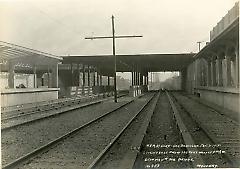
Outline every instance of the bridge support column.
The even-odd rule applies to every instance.
[[[211,63],[208,59],[207,64],[207,86],[211,86],[211,79],[212,81],[211,74]]]
[[[96,80],[95,73],[96,75],[95,69],[94,67],[93,70],[93,86],[97,85],[96,84]]]
[[[137,85],[137,70],[135,68],[135,78],[134,85]]]
[[[143,76],[141,72],[140,75],[140,85],[143,85]]]
[[[100,86],[102,86],[102,75],[100,75]]]
[[[216,86],[216,61],[214,57],[211,62],[211,74],[212,80],[211,78],[212,82],[212,86]]]
[[[186,90],[187,76],[187,69],[183,69],[180,73],[181,81],[181,90],[187,91]]]
[[[132,86],[134,86],[136,81],[135,66],[133,69],[133,73],[132,71],[133,75],[132,74],[133,77],[132,82]]]
[[[99,82],[99,71],[97,69],[97,85],[98,87],[100,83]]]
[[[77,64],[77,86],[80,86],[80,64]]]
[[[237,81],[236,74],[237,74],[236,69],[236,57],[235,56],[231,58],[231,72],[232,86],[234,86],[235,87],[237,83],[235,82]]]
[[[136,67],[136,82],[135,87],[136,85],[136,91],[135,92],[137,96],[138,94],[138,88],[137,90],[138,86],[137,88],[138,84],[138,71]]]
[[[136,85],[139,85],[139,75],[137,70],[136,73]]]
[[[141,94],[141,87],[143,87],[139,85],[143,84],[143,75],[140,73],[139,68],[137,65],[133,65],[132,74],[132,86],[130,88],[130,95],[134,97],[140,94]]]
[[[138,69],[138,84],[137,91],[137,95],[141,94],[140,91],[140,73]]]
[[[146,80],[146,84],[149,85],[149,79],[148,74],[147,72]]]
[[[132,74],[131,83],[133,87],[134,84],[134,73],[132,69],[131,76]]]
[[[90,93],[90,88],[91,84],[90,81],[91,83],[90,72],[90,66],[88,64],[87,78],[88,76],[88,96]]]
[[[223,81],[222,74],[223,76],[222,67],[222,58],[219,56],[218,55],[216,62],[217,60],[217,81],[218,79],[217,84],[219,86],[223,86]]]
[[[231,74],[232,78],[231,76],[233,82],[233,86],[237,88],[239,87],[239,52],[238,48],[239,48],[237,44],[236,46],[233,53],[232,52],[231,61],[231,69],[232,75]]]
[[[110,78],[111,77],[107,76],[107,83],[109,87],[110,85]]]
[[[226,56],[226,86],[231,86],[231,60],[230,56]]]
[[[239,52],[238,47],[239,49],[238,44],[236,48],[238,49],[235,49],[236,62],[236,66],[235,70],[236,74],[235,76],[236,80],[236,86],[235,84],[236,88],[239,88],[240,86],[240,81],[239,83],[240,75],[239,70],[240,72],[239,67]]]
[[[70,82],[71,85],[69,86],[73,86],[73,78],[74,80],[73,75],[73,65],[74,64],[70,63],[70,67],[71,75],[71,84]],[[48,78],[49,76],[49,70],[48,72]]]
[[[87,85],[90,86],[90,66],[88,64],[87,71],[87,76],[88,82],[87,80]]]
[[[85,85],[86,81],[85,76],[85,65],[83,64],[82,72],[83,78],[82,91],[83,96],[85,93]]]

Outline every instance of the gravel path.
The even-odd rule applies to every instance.
[[[189,168],[192,166],[191,162],[185,162],[171,161],[170,158],[174,159],[183,158],[187,158],[187,155],[163,154],[161,153],[152,155],[148,152],[168,152],[172,150],[175,151],[181,151],[186,149],[178,148],[171,148],[163,147],[153,148],[148,145],[179,145],[183,142],[175,121],[173,118],[173,114],[169,103],[166,94],[162,93],[158,102],[151,121],[150,125],[147,130],[147,134],[145,136],[143,141],[142,148],[135,162],[134,169],[146,169],[146,167],[153,168]],[[169,159],[158,162],[152,161],[149,161],[153,159],[161,160],[167,158]]]
[[[47,143],[77,127],[94,118],[99,116],[104,113],[126,103],[128,101],[132,99],[128,97],[124,97],[126,98],[121,98],[117,104],[112,101],[108,101],[101,104],[95,105],[81,109],[73,111],[69,113],[58,116],[34,123],[7,130],[6,132],[2,132],[2,166],[21,156]]]
[[[59,169],[63,168],[74,169],[79,168],[77,169],[86,168],[94,159],[109,143],[115,136],[123,127],[129,120],[146,101],[150,96],[145,96],[135,101],[134,104],[130,104],[123,108],[108,116],[103,119],[92,124],[88,127],[78,132],[72,137],[68,138],[58,145],[50,150],[40,155],[36,158],[24,165],[23,168],[29,169],[30,168],[37,168],[41,169],[46,168]]]

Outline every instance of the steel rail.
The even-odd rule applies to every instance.
[[[29,124],[42,120],[50,118],[61,115],[67,113],[71,112],[71,111],[87,107],[97,104],[99,104],[103,101],[97,101],[95,102],[94,102],[87,104],[79,106],[80,107],[70,108],[70,109],[65,111],[61,111],[57,113],[52,114],[38,118],[30,120],[20,123],[14,125],[1,128],[1,132],[4,132],[10,129],[24,125]]]
[[[74,101],[81,101],[83,98],[83,100],[87,98],[83,97],[84,98],[73,97],[69,97],[71,98],[59,99],[54,100],[39,102],[43,104],[38,105],[40,106],[36,105],[31,107],[24,108],[24,107],[12,109],[13,110],[3,110],[1,113],[2,115],[10,112],[24,110],[30,110],[28,109],[43,107],[49,105],[49,103],[54,104],[58,104]],[[88,97],[91,99],[93,98]]]
[[[67,113],[71,111],[87,107],[97,104],[99,104],[107,100],[109,100],[109,98],[105,98],[107,99],[104,99],[97,101],[89,103],[82,105],[77,106],[79,107],[70,108],[69,110],[65,110],[64,112],[64,110],[53,114],[48,115],[34,119],[30,120],[20,123],[14,125],[1,128],[1,132],[2,132],[6,131],[15,127],[21,126],[27,124],[33,123],[41,120],[54,117],[60,115]],[[29,115],[38,113],[40,112],[35,112],[33,113],[26,114]],[[49,110],[45,110],[42,112],[46,111],[53,110],[51,109],[47,109]],[[121,95],[118,97],[122,97],[126,95]],[[20,115],[19,117],[26,116],[24,115]],[[67,106],[63,106],[65,107],[69,106],[68,104]]]
[[[95,159],[87,168],[88,169],[93,169],[102,158],[109,150],[112,146],[118,139],[123,133],[130,125],[143,110],[153,99],[156,95],[156,92],[141,108],[131,119],[124,127],[111,141],[105,148],[105,149],[101,151],[101,152]]]
[[[130,101],[118,107],[113,110],[109,111],[101,116],[94,119],[69,132],[63,135],[48,143],[36,149],[31,152],[28,153],[9,163],[4,166],[3,165],[3,169],[10,169],[19,165],[25,161],[30,158],[32,158],[41,152],[47,151],[48,149],[49,148],[57,144],[63,140],[79,131],[84,128],[95,122],[112,113],[115,112],[120,109],[133,102],[135,101],[133,100]]]
[[[1,116],[2,116],[1,120],[3,120],[3,116],[7,116],[3,114],[9,113],[15,111],[21,111],[19,110],[23,111],[35,108],[39,108],[49,105],[49,102],[53,105],[53,104],[56,105],[61,104],[65,104],[69,102],[80,102],[82,100],[88,101],[96,99],[98,99],[99,96],[95,96],[97,97],[73,97],[62,99],[51,100],[49,101],[48,102],[44,101],[43,104],[42,104],[38,106],[36,105],[32,107],[24,108],[20,108],[16,109],[16,108],[12,110],[2,110],[1,112]],[[118,96],[118,98],[126,96],[128,94],[122,94]],[[110,96],[109,98],[103,99],[102,100],[112,99],[111,98]],[[9,117],[8,115],[6,118]]]
[[[32,112],[28,112],[21,114],[16,114],[9,117],[1,118],[1,120],[2,122],[7,120],[11,120],[12,119],[26,116],[38,113],[41,113],[49,111],[55,109],[55,110],[63,107],[58,105],[59,104],[63,104],[67,102],[80,102],[81,99],[77,99],[75,100],[69,99],[71,100],[66,100],[50,104],[49,107],[47,107],[44,109],[43,110],[44,106],[46,106],[49,104],[45,104],[38,107],[32,107],[35,108],[42,108],[42,110],[38,111],[36,110],[30,111]],[[68,105],[64,105],[66,106],[62,106],[65,107],[70,106]],[[32,108],[27,108],[30,109]]]
[[[173,111],[174,116],[176,120],[177,125],[179,129],[185,144],[188,145],[195,145],[195,143],[190,133],[184,123],[171,97],[166,90],[166,94],[168,98],[170,104]],[[191,154],[190,152],[189,156],[194,160],[192,161],[193,167],[197,167],[198,164],[200,164],[204,165],[204,161],[201,156],[202,155],[196,154]],[[197,148],[193,147],[187,147],[187,149],[189,152],[192,151],[197,151]]]

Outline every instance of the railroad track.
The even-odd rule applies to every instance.
[[[169,98],[166,93],[162,91],[157,102],[150,124],[147,129],[147,133],[144,138],[141,147],[140,152],[139,152],[133,167],[133,169],[159,168],[192,168],[192,161],[184,161],[189,159],[187,154],[172,154],[168,152],[180,152],[187,149],[178,147],[173,147],[173,145],[179,145],[184,144],[185,140],[182,137],[178,123],[182,123],[181,119],[176,120],[175,114],[177,114],[176,109],[173,108],[174,105],[169,103]],[[171,113],[173,109],[176,113]],[[181,161],[178,160],[181,159]]]
[[[14,119],[10,119],[3,122],[2,121],[1,128],[1,132],[5,132],[6,131],[20,126],[27,125],[43,120],[51,118],[62,115],[68,113],[72,112],[71,111],[83,108],[94,105],[102,103],[102,101],[95,101],[97,102],[93,102],[85,104],[78,106],[72,107],[65,110],[66,109],[64,109],[60,111],[55,112],[48,114],[50,113],[44,114],[40,114],[40,118],[39,115],[37,117],[33,117],[27,118],[25,116],[21,116],[21,118],[19,117],[20,118],[16,120]],[[20,119],[23,118],[25,119]],[[21,122],[18,122],[19,121]]]
[[[156,94],[150,98],[137,112],[128,122],[122,129],[111,141],[99,154],[94,160],[87,168],[87,169],[116,168],[126,168],[131,167],[134,163],[135,158],[133,157],[137,155],[137,152],[140,148],[142,140],[152,115],[153,110],[151,108],[150,113],[147,109],[151,104],[149,103],[152,103],[154,107],[159,96],[160,95]],[[133,137],[133,132],[137,132],[136,128],[140,128],[140,133],[135,135],[135,137]],[[121,155],[119,148],[124,148],[122,147],[124,146],[127,152],[121,152]],[[132,123],[137,123],[137,126],[135,126],[135,129],[131,129],[135,124]],[[117,159],[119,160],[118,164],[111,164],[112,161],[112,163],[116,163]],[[142,122],[140,118],[140,117],[142,114]],[[126,154],[123,153],[127,153],[129,153],[128,154],[126,159]],[[129,136],[126,135],[127,131]],[[115,156],[111,155],[115,153]],[[116,156],[120,156],[121,157],[116,157]],[[144,122],[144,118],[146,118],[145,120]],[[124,145],[120,146],[118,145]]]
[[[212,141],[209,137],[196,121],[192,117],[189,112],[185,110],[179,102],[174,98],[172,93],[167,91],[162,93],[156,105],[152,119],[142,143],[141,150],[138,154],[133,169],[158,168],[200,168],[204,167],[211,168],[219,167],[226,168],[234,166],[225,155],[219,148],[217,143]]]
[[[147,132],[147,128],[149,125],[155,108],[161,92],[157,92],[156,96],[149,102],[147,106],[142,110],[122,134],[109,149],[103,156],[93,169],[94,168],[101,169],[106,169],[110,168],[119,169],[125,168],[123,169],[132,169],[133,166],[135,162],[137,156],[141,148],[142,141]]]
[[[72,98],[59,99],[52,101],[47,102],[42,104],[30,107],[24,108],[19,107],[19,108],[12,110],[5,111],[1,112],[1,120],[2,122],[13,119],[30,115],[44,113],[51,110],[56,110],[60,109],[64,107],[68,107],[76,104],[80,104],[89,101],[97,100],[100,98],[98,97],[70,97]],[[126,96],[126,94],[122,94],[117,97],[121,97]]]
[[[240,162],[240,142],[239,144],[240,139],[239,124],[237,124],[228,117],[223,115],[217,111],[213,111],[202,104],[198,103],[199,102],[194,101],[187,97],[178,93],[173,93],[172,96],[179,106],[179,108],[186,112],[191,118],[195,123],[197,130],[201,130],[205,135],[205,140],[209,139],[209,145],[216,146],[214,150],[222,152],[219,156],[214,154],[215,158],[221,158],[218,165],[220,167],[239,167],[240,165],[239,160]],[[195,140],[199,140],[199,138],[195,138]],[[209,159],[205,160],[209,162]]]
[[[81,104],[80,99],[73,100],[71,97],[70,101],[66,101],[66,99],[63,104],[62,102],[58,103],[58,107],[51,105],[44,109],[45,108],[38,108],[42,110],[40,111],[35,111],[31,112],[23,113],[9,117],[2,118],[1,121],[1,130],[2,132],[10,129],[24,125],[25,125],[49,118],[50,118],[64,114],[78,109],[83,108],[97,104],[99,104],[103,102],[104,101],[109,100],[109,98],[91,102],[89,103],[82,103]],[[122,97],[126,95],[121,95],[117,97]]]
[[[126,106],[134,101],[135,100],[131,100],[126,103],[125,103],[110,111],[102,115],[97,117],[98,118],[92,119],[93,120],[87,122],[63,135],[51,141],[46,144],[42,145],[42,146],[35,149],[30,152],[24,154],[20,157],[10,162],[7,163],[9,164],[5,164],[3,168],[13,168],[18,166],[19,164],[40,153],[50,149],[52,147],[58,144],[62,141],[71,136],[72,136],[79,131],[86,128],[92,124],[98,121],[100,121],[114,112],[118,111],[118,110],[122,109]]]
[[[71,165],[68,167],[77,168],[95,168],[99,169],[112,168],[131,168],[138,169],[162,167],[167,168],[181,167],[186,168],[199,167],[210,168],[219,167],[223,168],[238,167],[239,156],[239,127],[229,119],[216,112],[204,112],[209,109],[203,108],[187,98],[179,94],[165,91],[155,97],[153,96],[141,103],[137,111],[130,117],[132,101],[129,102],[95,119],[90,121],[52,141],[4,166],[4,168],[10,168],[20,166],[24,168],[32,168],[36,167],[47,168],[51,167],[66,168],[65,163]],[[118,132],[111,134],[107,133],[108,128],[118,128]],[[121,121],[122,117],[127,122],[114,122],[117,120]],[[167,154],[151,154],[151,153],[165,152]],[[164,146],[161,148],[157,148],[153,146]],[[151,111],[155,113],[148,113],[145,111]],[[102,138],[107,137],[108,142]],[[122,115],[117,117],[117,112]],[[115,120],[112,120],[112,116],[115,116]],[[137,134],[137,128],[141,134]],[[145,96],[139,99],[146,99]],[[109,135],[104,137],[105,133]],[[148,110],[150,106],[152,110]],[[170,147],[163,147],[168,145]]]
[[[58,108],[64,106],[69,105],[73,103],[81,102],[81,101],[85,100],[87,101],[89,99],[76,97],[72,98],[71,96],[71,98],[59,99],[47,102],[42,103],[38,103],[40,104],[33,106],[34,105],[30,105],[27,107],[20,106],[20,105],[15,108],[16,109],[5,110],[1,112],[2,120],[10,118],[14,118],[23,115],[27,115],[33,113],[31,114],[42,112],[53,109],[54,108]]]

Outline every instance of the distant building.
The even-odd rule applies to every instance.
[[[157,72],[155,73],[153,73],[153,82],[160,82],[159,73]]]
[[[124,79],[123,77],[119,76],[117,76],[117,89],[120,90],[129,90],[129,89],[131,85],[131,83],[129,79]]]

